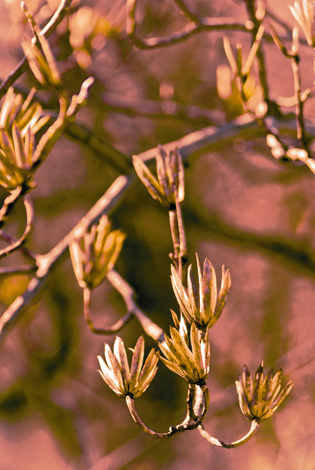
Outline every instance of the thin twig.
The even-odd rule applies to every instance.
[[[37,271],[37,266],[35,265],[21,265],[19,266],[6,266],[0,267],[0,276],[4,276],[20,274],[26,274]]]
[[[131,320],[132,316],[130,311],[127,312],[127,314],[114,324],[112,326],[105,328],[99,328],[95,327],[93,322],[90,316],[91,298],[91,290],[87,287],[83,289],[84,309],[84,317],[87,324],[92,333],[99,335],[108,335],[117,333],[119,331]]]
[[[164,100],[158,101],[143,99],[133,99],[126,96],[111,94],[113,93],[102,93],[103,100],[107,107],[117,112],[126,114],[130,116],[139,115],[147,116],[155,118],[166,118],[180,120],[186,120],[191,123],[214,123],[218,125],[224,121],[224,114],[218,110],[214,109],[208,109],[193,105],[184,105],[172,100]]]
[[[304,108],[304,102],[301,97],[302,94],[301,89],[301,83],[300,72],[299,68],[300,58],[298,54],[298,40],[299,42],[298,34],[298,30],[295,26],[293,30],[292,51],[292,57],[291,61],[293,74],[295,95],[296,99],[296,114],[297,136],[298,140],[300,141],[303,148],[307,150],[306,138],[305,133],[305,126],[303,110]]]
[[[21,185],[20,187],[18,187],[8,195],[5,199],[0,211],[0,229],[3,227],[7,220],[9,215],[13,209],[16,203],[19,199],[27,190],[27,186],[22,187]]]
[[[50,35],[57,27],[61,22],[67,13],[70,6],[72,0],[61,0],[60,4],[58,8],[52,17],[46,25],[41,31],[40,34],[49,37]],[[0,85],[0,99],[4,96],[7,91],[28,68],[28,62],[25,56],[24,56],[17,66]]]
[[[21,253],[25,256],[36,262],[37,256],[38,256],[36,253],[22,245],[20,248]],[[17,238],[13,237],[7,233],[3,230],[0,230],[0,238],[9,243],[10,244],[14,244],[17,240]],[[34,265],[35,267],[34,269],[36,270],[37,269],[36,265]]]
[[[256,53],[257,61],[258,61],[259,77],[260,82],[263,92],[264,100],[267,105],[268,110],[268,114],[278,114],[278,108],[277,104],[270,99],[269,87],[267,79],[267,75],[265,59],[262,44],[260,43]],[[251,0],[244,0],[250,19],[253,23],[254,27],[252,30],[252,40],[253,44],[255,43],[258,31],[262,22],[263,18],[257,19],[255,2]]]
[[[174,0],[174,2],[178,7],[184,14],[184,15],[192,21],[198,23],[200,22],[200,18],[195,14],[193,12],[187,5],[183,0]]]
[[[208,399],[208,389],[206,385],[202,386],[189,384],[187,401],[188,405],[187,412],[187,416],[181,424],[174,426],[170,426],[169,431],[164,433],[154,431],[143,422],[136,409],[134,400],[132,396],[128,395],[125,398],[126,404],[133,419],[138,426],[145,432],[151,436],[160,439],[168,439],[180,433],[198,428],[201,424],[207,412],[209,400]],[[199,416],[196,415],[192,409],[195,398],[196,386],[201,390],[201,397],[204,397],[204,408]]]
[[[204,31],[218,31],[222,30],[245,31],[247,32],[251,30],[252,26],[251,24],[237,22],[235,19],[229,18],[214,18],[198,19],[186,25],[182,30],[164,38],[158,38],[140,39],[136,34],[136,12],[137,0],[128,0],[127,3],[128,14],[126,31],[128,36],[135,46],[141,49],[151,49],[171,46],[180,42],[184,41],[193,35],[198,34]],[[180,2],[183,6],[183,2]]]
[[[231,443],[227,443],[212,436],[204,429],[202,424],[200,425],[199,425],[198,429],[202,437],[203,437],[210,443],[217,446],[227,448],[233,448],[238,447],[244,444],[250,440],[256,433],[259,427],[259,423],[254,420],[251,422],[251,426],[249,432],[244,436],[240,439]]]
[[[10,245],[0,251],[0,258],[4,257],[22,247],[22,246],[27,240],[31,233],[33,229],[34,221],[35,216],[33,203],[31,197],[27,194],[24,198],[24,203],[26,214],[26,224],[25,229],[21,237]]]
[[[163,330],[150,319],[145,314],[139,307],[135,301],[134,298],[135,293],[131,286],[125,281],[115,269],[112,269],[107,275],[107,279],[111,284],[120,294],[123,298],[127,308],[128,313],[133,315],[140,323],[144,331],[155,340],[160,342],[164,342],[164,334]]]

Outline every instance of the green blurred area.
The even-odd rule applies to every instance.
[[[196,432],[187,432],[168,441],[157,441],[141,432],[133,422],[124,403],[102,381],[97,372],[97,354],[103,354],[104,340],[112,345],[114,338],[94,336],[84,323],[81,291],[76,282],[68,256],[64,256],[54,272],[40,300],[28,308],[1,347],[0,425],[1,433],[0,469],[95,470],[113,469],[140,470],[170,469],[221,470],[310,470],[314,468],[314,307],[315,301],[314,278],[314,175],[305,168],[286,162],[276,162],[270,155],[264,139],[247,132],[190,156],[185,163],[186,196],[182,207],[188,246],[189,262],[193,263],[197,251],[201,260],[207,256],[213,263],[220,281],[221,264],[230,269],[232,282],[230,298],[221,319],[211,331],[212,358],[209,382],[211,406],[204,426],[217,437],[226,441],[239,439],[250,427],[239,411],[234,384],[245,362],[253,372],[263,359],[267,369],[283,366],[286,378],[296,383],[291,395],[272,419],[263,425],[254,439],[242,448],[229,451],[209,446]],[[49,40],[60,69],[63,86],[73,94],[77,93],[83,80],[90,76],[95,77],[88,104],[77,116],[80,123],[121,152],[110,156],[62,137],[36,175],[37,188],[32,192],[36,213],[35,231],[27,246],[40,254],[46,253],[70,231],[122,171],[127,171],[132,155],[179,138],[205,126],[229,121],[242,112],[234,93],[229,99],[221,100],[216,89],[217,66],[228,64],[223,52],[222,33],[203,33],[173,47],[147,51],[135,50],[125,35],[126,1],[101,0],[93,2],[74,1],[68,17]],[[121,229],[128,235],[115,268],[135,290],[138,304],[151,319],[167,331],[171,322],[170,308],[179,311],[171,288],[169,254],[172,249],[167,210],[152,200],[140,182],[135,182],[111,216],[113,227]],[[156,431],[164,431],[184,418],[186,406],[186,383],[160,364],[157,376],[138,403],[141,418]],[[185,21],[172,2],[139,1],[139,36],[163,36],[184,26]],[[96,325],[102,327],[113,324],[125,314],[125,304],[106,280],[92,295],[92,316]],[[20,35],[28,28],[17,3],[3,1],[3,24],[10,24],[1,58],[4,63],[15,64],[21,56]],[[182,112],[174,115],[163,112],[154,116],[136,113],[132,108],[122,113],[109,102],[108,96],[124,98],[125,104],[153,100],[162,104],[172,99],[181,105]],[[277,92],[289,96],[293,88],[276,50],[268,48],[269,81]],[[201,15],[244,18],[244,4],[226,0],[214,5],[201,0],[193,5]],[[0,298],[3,309],[26,288],[27,276],[0,278]],[[34,0],[27,3],[40,24],[59,2]],[[127,348],[133,348],[142,330],[134,320],[120,333]],[[23,226],[24,214],[18,206],[8,228],[14,232]],[[193,119],[187,112],[188,106],[197,106],[212,113],[213,119],[203,116]],[[29,71],[18,82],[19,89],[25,90],[37,84]],[[39,95],[50,109],[57,109],[56,95],[41,91]],[[231,42],[242,41],[248,48],[249,38],[241,33],[230,33]],[[17,264],[22,258],[17,254],[3,262]],[[156,345],[151,338],[146,338],[147,351]],[[281,5],[284,17],[292,23],[285,5]]]

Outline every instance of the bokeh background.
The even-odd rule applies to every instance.
[[[211,259],[219,276],[222,264],[229,268],[232,276],[232,287],[228,303],[220,320],[211,331],[212,359],[209,380],[211,404],[204,426],[212,434],[226,441],[238,439],[249,430],[249,424],[239,410],[234,383],[245,363],[253,372],[263,359],[266,369],[284,367],[285,381],[293,380],[295,387],[273,418],[262,425],[257,435],[245,446],[232,450],[215,448],[202,439],[197,431],[184,433],[168,441],[157,441],[141,432],[133,422],[124,403],[102,381],[97,372],[97,355],[102,354],[104,341],[113,344],[114,338],[94,336],[84,323],[81,292],[74,277],[68,255],[64,257],[53,274],[41,298],[29,308],[0,347],[0,470],[180,470],[315,470],[314,358],[315,252],[313,233],[315,226],[315,177],[307,168],[287,162],[276,162],[269,153],[264,136],[247,131],[233,139],[223,140],[189,157],[186,163],[186,197],[183,208],[190,262],[194,262],[194,254]],[[63,86],[75,94],[84,79],[91,75],[95,78],[88,105],[78,116],[78,121],[122,152],[114,158],[62,137],[36,176],[37,188],[33,191],[36,213],[36,226],[28,247],[39,253],[46,253],[65,236],[126,167],[126,158],[209,125],[220,125],[243,113],[236,94],[229,95],[222,32],[203,33],[173,47],[147,51],[135,50],[125,35],[126,15],[125,0],[74,1],[68,17],[49,40],[62,74]],[[151,198],[138,181],[131,188],[111,216],[114,227],[123,229],[127,237],[116,268],[136,291],[138,303],[147,314],[167,332],[171,319],[169,308],[178,310],[169,279],[171,242],[167,211]],[[142,419],[155,430],[162,431],[181,421],[185,413],[186,384],[161,364],[156,377],[147,391],[137,402]],[[0,41],[1,79],[6,78],[22,56],[21,37],[29,31],[17,0],[0,0]],[[139,36],[165,35],[182,27],[186,21],[171,1],[139,0]],[[110,325],[125,314],[125,304],[107,281],[92,294],[92,315],[97,326]],[[291,65],[271,43],[265,46],[270,87],[273,96],[290,97],[293,93]],[[244,22],[247,16],[242,0],[213,2],[186,0],[203,16],[234,17]],[[3,311],[28,284],[27,276],[0,278],[0,299]],[[55,0],[29,0],[27,5],[42,25],[60,3]],[[312,51],[304,47],[301,51],[302,87],[310,87],[314,79]],[[286,0],[270,0],[267,7],[292,26],[293,20]],[[133,347],[142,330],[134,320],[120,333],[127,347]],[[250,38],[247,34],[228,32],[232,45],[241,42],[245,52],[249,50]],[[13,234],[23,227],[23,209],[18,207],[8,228]],[[21,93],[37,83],[30,73],[26,73],[17,83]],[[39,95],[49,109],[56,109],[56,96],[40,90]],[[306,106],[306,118],[314,120],[314,108],[311,99]],[[13,255],[2,264],[20,263],[19,255]],[[154,346],[152,338],[145,338],[148,349]]]

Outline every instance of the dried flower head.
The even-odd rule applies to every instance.
[[[12,130],[12,138],[9,133],[8,133],[1,129],[0,148],[0,184],[8,190],[11,191],[22,185],[27,181],[31,181],[32,177],[32,167],[33,161],[32,159],[35,147],[35,137],[29,126],[26,132],[25,137],[23,137],[21,132],[15,123],[13,123]]]
[[[79,285],[83,288],[87,287],[91,289],[96,287],[102,283],[108,273],[113,267],[121,250],[125,236],[122,231],[118,230],[111,231],[111,225],[106,215],[103,215],[98,224],[94,224],[80,239],[74,238],[71,242],[69,246],[71,258],[75,274],[77,278]]]
[[[30,40],[25,40],[22,42],[22,46],[30,67],[37,80],[43,85],[48,85],[54,88],[59,87],[61,82],[56,63],[48,42],[37,26],[35,21],[24,2],[21,2],[21,8],[27,18],[32,30],[34,37]]]
[[[295,1],[293,6],[289,6],[292,14],[298,23],[305,35],[307,41],[310,46],[315,47],[314,22],[314,0],[299,0],[299,2]]]
[[[291,381],[283,388],[281,387],[282,369],[279,369],[275,375],[271,369],[264,378],[263,369],[263,362],[255,372],[254,378],[253,379],[246,365],[245,366],[242,374],[236,384],[240,407],[243,414],[250,420],[262,421],[267,419],[272,416],[284,399],[290,392],[293,386]]]
[[[180,330],[170,326],[170,338],[165,334],[165,342],[158,344],[165,357],[160,356],[160,358],[169,369],[185,379],[188,383],[197,384],[202,384],[208,375],[210,370],[210,354],[209,329],[204,336],[199,330],[194,323],[190,326],[190,332],[188,332],[184,322],[182,319],[180,323],[181,327]]]
[[[184,198],[184,172],[181,157],[178,148],[169,152],[165,152],[162,146],[159,146],[159,150],[156,156],[156,167],[158,179],[153,175],[144,163],[139,157],[135,156],[133,158],[134,167],[137,174],[140,179],[145,186],[152,197],[157,200],[163,205],[169,208],[174,206],[177,198],[180,203]]]
[[[49,116],[44,114],[41,106],[37,103],[31,103],[34,93],[33,89],[24,101],[21,95],[15,94],[13,88],[10,88],[7,93],[3,102],[0,113],[0,184],[9,191],[13,191],[19,186],[23,185],[26,181],[30,182],[32,178],[33,158],[36,146],[35,137],[36,132],[48,121]]]
[[[187,288],[184,287],[175,268],[171,266],[172,275],[171,279],[174,292],[181,311],[190,323],[195,323],[199,328],[203,329],[212,327],[216,322],[220,316],[226,303],[231,285],[231,279],[228,269],[226,272],[222,266],[222,274],[221,287],[218,296],[217,291],[217,284],[215,271],[210,261],[206,258],[203,265],[203,271],[202,273],[197,253],[196,255],[199,286],[196,285],[192,271],[192,265],[188,266],[187,277]]]
[[[133,351],[132,359],[130,369],[128,363],[127,356],[124,344],[120,337],[116,337],[112,353],[109,345],[105,343],[105,362],[100,355],[98,358],[101,370],[98,371],[106,384],[118,395],[122,397],[129,395],[133,397],[138,397],[144,393],[149,386],[155,375],[157,370],[158,356],[152,348],[143,366],[145,342],[142,335],[138,340]]]

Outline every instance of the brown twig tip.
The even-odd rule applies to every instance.
[[[29,11],[24,1],[22,1],[21,4],[21,10],[25,13],[26,17],[29,13]]]

